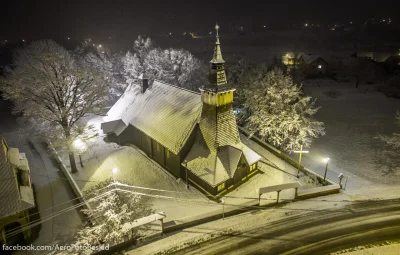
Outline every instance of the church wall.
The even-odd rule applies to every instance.
[[[186,143],[185,144],[182,148],[178,155],[180,163],[182,163],[188,154],[192,147],[194,143],[196,137],[196,133],[198,128],[199,128],[197,123],[196,125],[193,129],[193,130],[189,136]],[[185,177],[185,169],[182,165],[182,167],[180,167],[180,177],[183,178]]]
[[[181,174],[180,155],[176,155],[170,151],[166,148],[164,149],[165,167],[165,168],[176,177],[178,178],[182,178],[180,174]]]
[[[233,184],[239,183],[244,177],[245,179],[249,172],[249,167],[246,161],[243,156],[242,156],[237,167],[237,169],[233,177]]]
[[[157,162],[163,166],[165,165],[164,150],[165,150],[163,146],[156,141],[152,139],[151,141],[152,145],[152,153],[153,157]]]

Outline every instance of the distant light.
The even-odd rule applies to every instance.
[[[95,46],[95,44],[92,45]]]
[[[108,39],[112,39],[112,37],[108,37]]]
[[[322,69],[322,65],[318,65],[318,69]]]
[[[24,38],[23,40],[22,38],[22,42],[25,42]]]
[[[265,28],[266,28],[266,25],[262,26]]]
[[[351,22],[350,20],[350,24],[353,24],[352,20]]]
[[[305,27],[308,27],[308,23],[305,23]]]
[[[102,46],[100,43],[99,47],[101,48]]]
[[[331,159],[329,158],[324,158],[323,162],[324,160],[324,163],[326,163]]]
[[[211,35],[212,33],[212,31],[208,33]]]
[[[171,31],[169,34],[170,35],[172,35]]]
[[[70,40],[70,37],[66,38],[69,40]]]

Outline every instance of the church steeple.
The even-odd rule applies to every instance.
[[[213,90],[218,91],[219,86],[227,84],[227,82],[224,65],[225,61],[223,60],[221,50],[219,38],[219,27],[217,23],[215,27],[216,31],[216,40],[213,57],[211,61],[210,60],[211,65],[209,79],[210,86]]]

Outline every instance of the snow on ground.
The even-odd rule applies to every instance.
[[[147,188],[158,189],[159,191],[136,188],[131,188],[132,191],[139,192],[147,194],[165,196],[162,198],[152,198],[153,209],[157,211],[164,211],[167,216],[165,221],[176,220],[216,210],[220,210],[221,205],[206,198],[205,196],[192,186],[188,191],[184,182],[177,180],[158,164],[152,160],[143,152],[134,146],[120,146],[114,143],[106,143],[102,135],[88,144],[88,150],[81,155],[85,167],[81,168],[77,160],[78,173],[73,174],[73,177],[83,191],[87,190],[96,183],[106,179],[113,178],[112,169],[119,168],[118,173],[113,177],[118,181],[132,185]],[[285,162],[271,154],[266,150],[244,137],[242,137],[243,142],[265,157],[264,161],[260,165],[262,173],[254,176],[247,182],[228,194],[239,198],[226,198],[225,204],[234,206],[244,202],[248,202],[250,196],[254,200],[258,200],[258,195],[257,191],[259,187],[286,183],[296,181],[297,170]],[[99,129],[101,121],[101,116],[90,116],[83,120],[87,125],[93,125]],[[292,199],[294,196],[294,190],[281,191],[280,199]],[[272,203],[276,201],[276,193],[271,193],[263,195],[263,201]],[[69,168],[69,161],[66,152],[61,153],[64,162]]]
[[[336,202],[348,197],[341,194],[330,196],[327,202],[321,203],[317,203],[313,200],[287,204],[283,207],[273,208],[266,210],[248,212],[238,215],[210,222],[197,226],[185,229],[177,233],[172,233],[161,239],[136,248],[124,254],[134,255],[145,254],[149,255],[154,254],[167,254],[174,251],[182,249],[191,245],[209,240],[218,236],[233,233],[242,233],[268,222],[270,223],[284,218],[289,215],[296,215],[309,212],[311,210],[322,210],[334,207],[336,209],[342,208],[349,203],[345,202]]]
[[[384,187],[398,184],[400,180],[400,159],[386,157],[383,153],[383,145],[374,138],[380,134],[390,135],[391,133],[400,131],[400,127],[395,125],[395,111],[400,108],[400,100],[386,97],[383,93],[376,91],[376,84],[361,84],[357,90],[354,83],[340,83],[326,79],[318,79],[314,80],[307,80],[303,83],[306,95],[317,98],[317,104],[322,107],[315,117],[326,124],[326,136],[316,139],[311,146],[309,154],[304,155],[302,164],[322,174],[325,169],[325,165],[321,160],[326,157],[330,157],[328,169],[328,177],[337,181],[338,174],[342,173],[350,177],[347,184],[347,189],[352,190],[367,189],[371,187]],[[327,95],[331,91],[336,91],[339,95],[336,99]],[[294,159],[298,156],[292,155]]]

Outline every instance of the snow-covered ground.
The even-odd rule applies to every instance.
[[[88,150],[81,155],[84,167],[80,167],[77,161],[78,173],[73,174],[74,179],[83,191],[87,190],[95,184],[105,179],[114,178],[118,181],[129,184],[138,188],[131,188],[132,191],[144,193],[152,196],[159,195],[164,197],[158,198],[152,197],[153,209],[157,211],[164,211],[167,216],[165,221],[176,220],[220,209],[221,205],[208,199],[192,186],[188,191],[184,182],[177,180],[158,164],[152,160],[143,152],[134,146],[120,146],[114,143],[105,143],[100,128],[102,116],[90,116],[83,120],[86,124],[95,126],[99,131],[101,136],[88,143]],[[229,193],[230,198],[225,199],[226,204],[236,205],[252,200],[258,200],[257,188],[261,187],[297,181],[295,168],[284,162],[242,135],[243,142],[264,156],[263,163],[260,163],[262,173],[255,175],[248,181],[233,191]],[[276,192],[263,195],[264,203],[273,203],[276,199]],[[294,195],[294,190],[281,191],[280,199],[292,199]],[[61,154],[65,163],[69,168],[69,160],[65,152]],[[113,168],[118,168],[118,172],[114,177],[112,172]],[[305,187],[309,186],[309,180],[305,179]],[[142,189],[144,188],[157,189],[157,190]]]
[[[327,79],[307,80],[303,83],[306,95],[317,98],[317,104],[322,107],[315,117],[325,123],[326,135],[315,140],[309,149],[310,153],[303,156],[303,165],[321,173],[325,170],[325,165],[321,160],[326,157],[330,157],[327,176],[336,181],[340,172],[349,177],[346,190],[359,190],[368,189],[372,186],[381,188],[393,186],[400,182],[400,159],[387,157],[383,154],[384,146],[375,137],[381,134],[389,135],[395,132],[400,132],[400,127],[395,125],[395,112],[400,109],[400,100],[386,97],[383,93],[376,91],[377,84],[361,84],[357,90],[354,83],[340,83]],[[337,91],[338,98],[333,98],[327,95],[331,91]],[[295,154],[292,158],[298,158]]]

